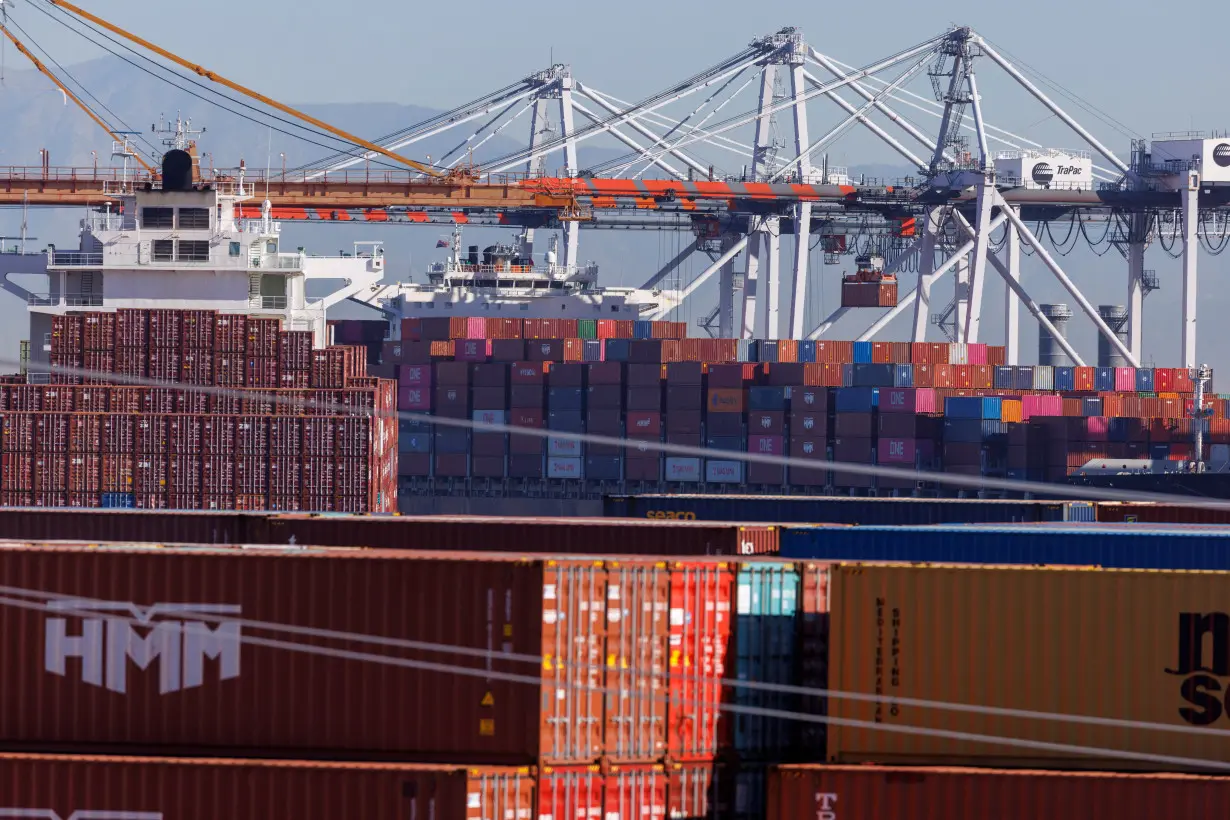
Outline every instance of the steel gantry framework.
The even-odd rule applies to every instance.
[[[808,327],[812,249],[822,243],[827,258],[856,253],[887,256],[886,276],[917,276],[893,307],[883,308],[859,339],[879,338],[899,315],[913,313],[907,338],[921,342],[936,325],[956,341],[981,341],[985,284],[992,271],[1006,282],[1002,313],[1010,363],[1018,361],[1021,304],[1046,330],[1055,331],[1020,275],[1023,250],[1032,252],[1115,350],[1133,365],[1141,361],[1143,298],[1152,283],[1144,264],[1146,246],[1154,243],[1182,260],[1183,305],[1181,336],[1184,365],[1195,366],[1198,251],[1221,252],[1230,231],[1230,172],[1222,180],[1198,157],[1157,162],[1142,142],[1123,161],[981,35],[962,26],[857,68],[810,47],[799,28],[787,28],[751,41],[745,49],[633,103],[574,76],[571,67],[560,63],[382,138],[366,140],[303,115],[337,150],[312,163],[279,172],[200,168],[202,184],[249,186],[268,197],[274,218],[334,222],[503,225],[563,232],[562,263],[578,264],[581,227],[690,231],[694,238],[643,286],[661,291],[659,318],[715,289],[717,302],[701,323],[721,337],[819,338],[855,307],[843,307]],[[992,124],[986,119],[979,72],[990,67],[1011,79],[1082,143],[1088,172],[1076,185],[1022,171],[1022,156],[1047,156],[1045,146]],[[1096,224],[1128,264],[1126,343],[1109,327],[1051,251],[1051,225],[1066,222],[1088,240],[1085,225]],[[0,169],[0,204],[99,206],[134,186],[158,184],[156,172],[53,168],[46,161],[40,169]],[[906,161],[915,173],[898,183],[855,179],[828,164],[826,150],[853,129],[864,129]],[[167,62],[289,114],[300,114],[58,0],[34,0],[75,14],[153,51]],[[955,297],[947,306],[932,304],[933,287],[955,270]],[[678,274],[695,253],[708,262],[684,282]],[[411,160],[402,153],[444,144],[435,159]],[[907,86],[926,71],[934,93],[918,94]],[[794,238],[789,265],[782,266],[782,236]],[[1059,334],[1055,336],[1075,363],[1084,361]],[[936,122],[932,133],[913,122],[921,114]],[[812,123],[830,123],[815,139]],[[38,64],[66,92],[65,83]]]

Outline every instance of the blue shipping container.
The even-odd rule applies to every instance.
[[[732,452],[742,452],[744,449],[744,439],[741,437],[733,436],[713,437],[712,436],[707,438],[707,447],[710,449]]]
[[[1016,564],[1062,564],[1114,568],[1192,570],[1230,570],[1230,530],[1191,528],[1173,529],[1135,525],[1052,524],[1047,526],[999,527],[974,526],[956,527],[790,527],[781,529],[781,557],[797,560],[825,560]]]
[[[875,364],[855,363],[852,367],[852,374],[851,381],[853,387],[893,387],[895,379],[895,364]]]
[[[791,387],[761,387],[751,387],[748,391],[748,409],[756,411],[783,411],[788,409],[791,396]]]
[[[1073,520],[1073,516],[1090,518],[1093,508],[1086,502],[956,499],[893,499],[781,496],[711,495],[671,495],[609,496],[604,501],[604,515],[611,517],[658,518],[664,515],[681,520],[692,520],[899,526],[943,524],[1024,523]]]
[[[581,410],[552,410],[548,412],[547,423],[547,429],[578,434],[585,432],[584,425],[584,416]]]
[[[430,432],[416,432],[408,435],[404,434],[399,434],[398,441],[398,446],[399,452],[412,453],[427,453],[431,451],[432,435]]]
[[[800,575],[794,563],[742,563],[736,579],[736,618],[735,625],[736,673],[739,681],[797,686],[796,661],[796,639]],[[741,712],[734,715],[734,748],[739,754],[754,758],[777,757],[793,747],[794,725],[788,720]],[[738,705],[758,710],[798,711],[797,695],[747,687],[736,687],[734,700]]]
[[[434,447],[437,454],[463,454],[469,452],[469,430],[454,428],[442,428],[436,431]]]
[[[994,436],[1005,432],[1002,423],[998,421],[969,418],[946,417],[944,421],[943,440],[948,443],[981,443]]]
[[[898,364],[895,367],[893,387],[909,388],[913,387],[914,382],[913,377],[913,364]]]
[[[622,479],[623,458],[619,456],[588,456],[585,460],[585,474],[588,480],[611,481],[618,481]]]
[[[1102,415],[1103,403],[1101,397],[1084,397],[1082,400],[1082,417],[1098,417]]]
[[[630,357],[630,340],[624,339],[605,339],[605,360],[610,361],[627,362]]]
[[[878,405],[878,390],[873,388],[857,387],[845,387],[834,390],[834,404],[836,412],[870,413]]]
[[[602,360],[603,350],[603,340],[584,340],[582,355],[583,362],[597,362]]]
[[[1136,370],[1136,388],[1137,392],[1150,392],[1154,391],[1155,378],[1153,369],[1140,368]]]
[[[1106,367],[1097,367],[1094,371],[1094,390],[1101,392],[1110,392],[1115,390],[1115,381],[1114,368]]]
[[[638,320],[633,321],[633,338],[640,340],[647,340],[652,338],[652,323],[648,321]]]
[[[583,400],[584,392],[582,388],[549,388],[547,392],[547,405],[550,410],[573,411],[579,411],[583,409]]]
[[[949,397],[944,399],[944,416],[959,419],[992,419],[999,420],[1002,415],[1002,399],[997,397]]]
[[[759,362],[777,363],[779,359],[779,342],[771,340],[761,340],[758,345],[758,358]]]
[[[1017,390],[1029,390],[1033,389],[1034,377],[1032,366],[1016,366],[1014,370],[1012,389]]]
[[[1066,366],[1055,367],[1054,384],[1054,390],[1061,392],[1070,392],[1075,391],[1075,368]]]
[[[854,365],[851,363],[842,363],[842,387],[853,387],[853,371]]]
[[[873,343],[857,341],[853,343],[853,359],[854,363],[873,363]]]
[[[799,363],[816,363],[816,342],[812,340],[799,341],[798,356]]]
[[[994,387],[997,389],[1013,389],[1013,385],[1015,377],[1014,367],[1010,366],[996,366],[994,369]]]
[[[135,499],[133,494],[129,493],[112,493],[101,493],[101,507],[108,509],[129,509],[135,507]]]

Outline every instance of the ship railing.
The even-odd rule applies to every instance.
[[[58,251],[50,250],[49,266],[61,268],[66,267],[101,267],[103,263],[103,252]]]
[[[110,214],[96,214],[88,216],[84,221],[84,227],[92,232],[109,231],[136,230],[136,223],[134,218],[123,214],[112,213]]]
[[[27,298],[27,304],[31,306],[52,307],[102,307],[105,298],[100,294],[72,294],[65,296],[59,294],[39,293],[30,293]]]
[[[256,309],[271,310],[285,310],[288,305],[288,297],[284,296],[256,296],[249,299],[249,307]]]

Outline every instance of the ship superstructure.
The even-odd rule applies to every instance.
[[[535,229],[525,228],[508,241],[485,246],[463,244],[461,227],[456,227],[448,239],[442,239],[437,246],[448,249],[443,260],[429,264],[424,282],[401,282],[379,286],[354,299],[379,307],[392,318],[469,317],[535,319],[602,319],[635,320],[662,307],[667,295],[657,290],[599,287],[597,263],[566,264],[559,261],[558,236],[553,236],[541,259],[534,258]]]
[[[163,159],[162,173],[152,181],[138,185],[119,179],[108,193],[113,197],[81,220],[77,249],[63,250],[50,244],[42,253],[0,253],[4,289],[28,302],[30,322],[30,361],[48,361],[52,317],[83,310],[108,312],[123,308],[193,309],[279,318],[284,329],[312,331],[316,348],[326,345],[326,310],[344,299],[372,289],[385,273],[384,253],[380,242],[355,242],[353,254],[328,257],[283,248],[280,223],[272,219],[269,201],[263,202],[261,219],[237,219],[237,205],[255,198],[254,186],[245,181],[242,167],[233,179],[216,178],[201,183],[194,146],[185,142],[187,122],[176,121],[172,146]],[[9,279],[13,274],[47,274],[46,290],[33,291]],[[308,283],[314,280],[342,280],[345,285],[323,297],[308,296]]]

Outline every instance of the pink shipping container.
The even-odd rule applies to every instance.
[[[1129,367],[1120,367],[1115,369],[1114,373],[1115,379],[1115,391],[1120,392],[1135,393],[1137,388],[1136,369]]]
[[[1056,395],[1025,395],[1021,397],[1022,403],[1022,420],[1027,421],[1034,416],[1063,416],[1063,397]]]
[[[939,412],[935,390],[931,388],[880,388],[879,409],[881,413],[928,414]]]
[[[491,353],[491,340],[466,338],[454,340],[454,357],[455,361],[476,362],[487,362]]]
[[[1085,440],[1092,441],[1107,441],[1109,433],[1109,419],[1106,417],[1089,417],[1084,419]]]
[[[431,411],[432,392],[429,387],[419,387],[407,385],[399,386],[397,405],[399,410],[422,411]]]
[[[917,440],[908,438],[882,438],[878,442],[877,456],[879,463],[888,463],[915,464],[918,451]]]
[[[967,352],[968,364],[973,365],[984,365],[988,364],[988,345],[981,343],[973,343],[967,345]]]
[[[433,371],[431,365],[403,365],[398,367],[397,376],[399,385],[405,385],[425,387],[430,388],[433,384]]]
[[[784,436],[758,435],[748,435],[748,452],[763,455],[781,456],[785,454],[785,440]]]
[[[487,320],[483,317],[468,317],[466,321],[465,338],[479,340],[487,338]]]

